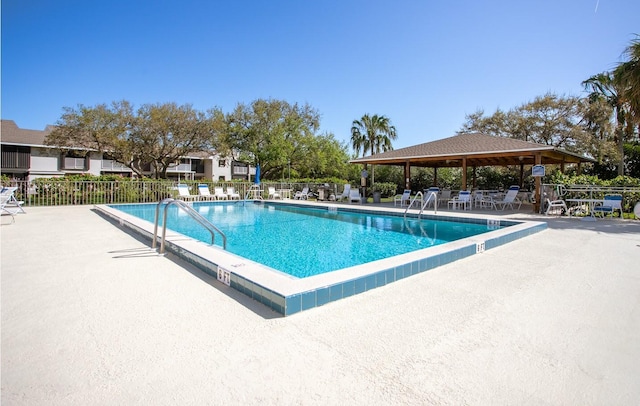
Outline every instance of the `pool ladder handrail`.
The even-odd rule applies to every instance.
[[[434,207],[434,214],[437,214],[437,205],[438,201],[437,192],[435,191],[430,191],[428,196],[425,202],[424,202],[418,215],[418,218],[420,218],[424,210],[432,199],[433,197]]]
[[[226,250],[227,238],[223,232],[201,215],[183,200],[171,198],[166,198],[157,203],[156,208],[154,226],[154,234],[152,248],[156,248],[158,234],[159,216],[160,205],[165,204],[163,216],[163,223],[161,241],[159,253],[163,254],[165,250],[166,224],[167,224],[167,211],[168,207],[174,204],[185,211],[186,213],[209,231],[212,239],[211,245],[214,245],[215,241],[215,232],[219,232],[223,239],[223,249]]]
[[[437,196],[437,192],[431,191],[429,195],[422,205],[418,215],[418,219],[422,215],[423,211],[431,200],[433,197],[434,205],[434,214],[437,214],[437,203],[438,201]],[[418,199],[419,197],[422,202],[424,194],[420,191],[418,191],[409,204],[404,212],[405,218],[408,211]]]

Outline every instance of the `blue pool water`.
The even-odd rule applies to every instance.
[[[463,223],[344,211],[330,211],[325,208],[313,208],[282,204],[197,202],[192,205],[199,213],[226,234],[228,251],[296,277],[302,278],[398,255],[487,232],[496,229],[485,224]],[[211,234],[177,206],[173,205],[168,208],[167,228],[207,243],[211,242]],[[111,207],[154,223],[156,205],[138,204],[134,205],[115,205]],[[222,238],[217,234],[215,241],[216,245],[222,245]]]

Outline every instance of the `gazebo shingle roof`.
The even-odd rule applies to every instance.
[[[479,133],[463,133],[451,137],[352,160],[351,163],[364,163],[382,165],[400,165],[408,162],[413,166],[444,167],[452,167],[461,166],[462,158],[467,159],[467,166],[500,166],[522,164],[534,164],[536,155],[540,155],[542,164],[549,164],[591,162],[591,159],[548,145],[540,144],[509,138],[492,136]]]

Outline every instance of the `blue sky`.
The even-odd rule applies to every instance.
[[[309,104],[321,113],[321,133],[333,133],[338,140],[349,142],[351,122],[366,113],[388,116],[398,133],[395,149],[451,136],[460,129],[466,115],[482,109],[489,115],[499,108],[507,110],[550,92],[562,95],[583,95],[582,81],[593,75],[611,69],[621,60],[623,50],[640,30],[640,0],[437,1],[317,0],[160,0],[150,1],[122,0],[98,1],[74,0],[2,0],[2,118],[14,120],[21,128],[40,129],[59,120],[64,108],[127,100],[137,107],[146,103],[172,102],[190,104],[201,111],[216,106],[229,113],[239,102],[247,104],[259,98],[283,99],[291,103]]]

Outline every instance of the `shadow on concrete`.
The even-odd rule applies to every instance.
[[[118,222],[100,212],[99,210],[92,209],[91,211],[98,215],[109,223],[147,247],[138,247],[124,250],[110,251],[108,253],[113,254],[113,259],[127,259],[162,256],[190,273],[211,287],[231,298],[264,319],[270,319],[283,318],[283,316],[260,302],[226,285],[196,266],[182,259],[173,253],[159,254],[156,250],[151,248],[152,239],[146,237],[128,228],[120,226]]]

